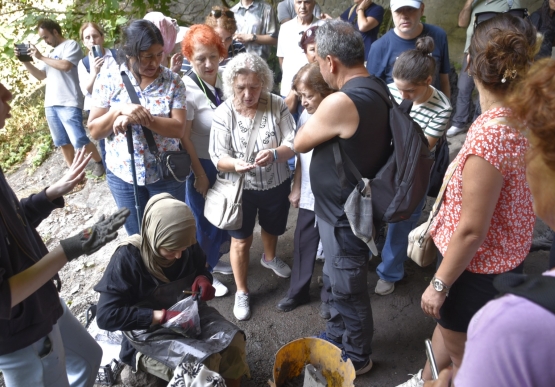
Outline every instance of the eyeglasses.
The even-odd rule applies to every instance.
[[[507,13],[515,17],[525,19],[529,16],[527,8],[516,8],[514,9],[510,9],[504,12],[492,12],[494,11],[480,12],[475,14],[474,27],[475,30],[479,24],[492,18],[500,14]]]
[[[222,14],[229,18],[234,18],[234,12],[230,11],[231,10],[226,11],[218,10],[212,10],[210,13],[210,15],[217,19],[221,17],[222,15]]]

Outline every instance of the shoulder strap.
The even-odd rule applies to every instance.
[[[86,67],[87,72],[90,73],[90,62],[89,55],[87,55],[82,59],[85,69]]]
[[[354,4],[351,8],[349,12],[348,19],[350,19],[354,11],[358,6],[358,4]]]
[[[250,135],[245,155],[245,161],[248,161],[249,156],[251,155],[254,149],[254,145],[256,141],[258,134],[263,115],[266,109],[270,96],[267,92],[265,96],[261,95],[259,99],[257,111],[253,123],[253,128]]]
[[[541,306],[551,312],[555,314],[555,277],[540,275],[531,275],[512,273],[505,273],[496,276],[493,282],[495,288],[503,294],[510,293],[525,298]]]
[[[124,83],[126,89],[133,104],[141,105],[140,101],[134,88],[128,76],[125,71],[121,71],[121,76]],[[141,126],[146,140],[148,145],[149,151],[156,157],[158,157],[159,152],[152,134],[151,130],[145,126]]]
[[[204,91],[209,100],[216,106],[220,105],[219,104],[215,96],[211,90],[206,85],[191,68],[188,72],[187,70],[186,75],[192,79],[197,85],[200,89]]]
[[[366,77],[359,77],[349,80],[347,84],[347,88],[342,88],[340,91],[347,89],[356,88],[364,88],[369,89],[375,92],[384,100],[388,107],[392,107],[393,105],[389,91],[384,81],[372,75]]]

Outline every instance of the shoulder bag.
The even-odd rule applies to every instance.
[[[204,216],[209,222],[218,228],[224,230],[236,230],[242,227],[243,214],[242,211],[242,196],[244,185],[244,173],[241,173],[239,179],[234,182],[230,180],[223,178],[218,175],[215,183],[208,191],[205,199]],[[257,136],[268,101],[269,94],[260,97],[257,110],[246,150],[244,161],[248,160],[253,151]]]
[[[408,240],[407,256],[420,266],[424,267],[429,265],[436,259],[438,250],[429,232],[430,227],[435,217],[439,211],[439,209],[443,200],[443,196],[448,183],[457,167],[458,163],[452,163],[449,167],[446,173],[445,178],[429,216],[428,220],[414,229],[409,233]]]
[[[142,129],[150,152],[155,156],[159,171],[160,178],[165,181],[171,180],[175,180],[179,182],[185,182],[190,173],[191,161],[190,155],[184,150],[159,152],[153,136],[152,131],[148,128],[142,125]],[[141,105],[141,104],[127,74],[122,70],[121,75],[130,98],[133,104]]]

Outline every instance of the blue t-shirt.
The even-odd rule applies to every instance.
[[[371,47],[373,42],[375,42],[377,39],[379,28],[383,20],[384,8],[378,4],[372,3],[365,11],[365,17],[372,17],[378,21],[378,25],[370,30],[365,32],[361,32],[363,38],[365,49],[365,58],[367,58]],[[350,23],[354,26],[355,30],[360,32],[358,25],[357,20],[357,16],[356,7],[349,18],[349,13],[352,7],[349,7],[346,11],[341,14],[340,19]]]
[[[388,84],[393,83],[392,72],[394,63],[398,56],[403,52],[415,48],[416,41],[419,37],[428,36],[434,38],[435,47],[432,54],[436,62],[436,72],[432,86],[441,91],[440,84],[439,74],[448,74],[450,70],[447,36],[444,30],[436,26],[423,23],[423,32],[416,38],[407,40],[398,36],[393,29],[389,31],[374,43],[371,48],[367,60],[367,69],[369,73],[384,80]]]

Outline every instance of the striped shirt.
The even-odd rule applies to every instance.
[[[232,102],[233,98],[229,98],[218,107],[214,113],[210,136],[209,152],[212,161],[216,167],[221,158],[230,157],[240,159],[244,159],[249,137],[252,130],[253,120],[239,114],[234,107]],[[269,99],[266,111],[263,116],[253,152],[249,158],[249,162],[253,164],[258,152],[265,149],[272,149],[282,146],[286,146],[293,150],[293,143],[295,132],[295,122],[282,98],[273,94],[266,94]],[[290,177],[290,173],[287,163],[273,163],[265,167],[257,167],[245,173],[245,189],[256,190],[267,190],[278,186]],[[240,175],[235,172],[224,172],[222,177],[235,182]]]
[[[425,134],[431,137],[438,138],[442,137],[444,133],[450,118],[453,109],[452,108],[449,100],[443,93],[432,86],[430,86],[433,90],[431,97],[426,101],[418,105],[413,105],[410,114],[414,121],[418,123],[423,130]],[[399,105],[403,100],[399,91],[395,84],[391,82],[388,86],[391,93]]]

